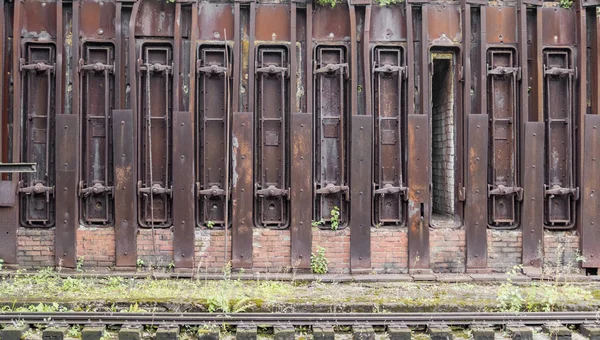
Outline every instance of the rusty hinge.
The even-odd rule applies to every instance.
[[[89,187],[85,187],[84,182],[80,181],[79,184],[79,196],[83,197],[87,197],[91,195],[96,195],[104,193],[108,193],[111,196],[115,195],[114,194],[114,187],[112,186],[104,186],[103,184],[99,183],[95,183],[93,186]]]
[[[558,185],[554,185],[551,187],[547,187],[549,186],[545,185],[545,195],[550,196],[550,199],[551,198],[555,196],[574,195],[573,196],[574,201],[579,199],[579,189],[578,187],[574,188],[565,188],[561,187]]]
[[[46,63],[42,61],[30,64],[26,63],[25,59],[21,58],[20,61],[20,70],[28,70],[38,72],[46,72],[53,73],[55,70],[55,65],[53,64],[51,65]]]
[[[373,196],[379,195],[383,197],[383,196],[388,195],[399,194],[403,196],[403,200],[407,201],[408,199],[408,188],[403,186],[394,186],[391,184],[386,184],[382,187],[384,188],[377,189],[373,188]]]
[[[521,68],[519,67],[512,67],[498,66],[494,68],[489,68],[487,72],[488,75],[501,76],[499,77],[510,75],[515,75],[517,79],[521,79]]]
[[[79,72],[83,71],[98,72],[108,71],[109,73],[113,73],[114,71],[115,66],[98,62],[91,64],[85,64],[84,60],[80,58],[79,62],[79,66],[78,70]]]
[[[495,196],[503,196],[516,195],[517,202],[518,201],[522,201],[523,197],[523,188],[514,186],[515,187],[507,187],[501,184],[496,186],[492,185],[488,185],[488,197]]]

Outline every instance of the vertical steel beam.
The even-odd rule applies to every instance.
[[[592,70],[591,75],[591,92],[589,96],[591,99],[591,114],[600,115],[600,18],[597,14],[592,16],[593,21],[589,23],[591,32],[591,54],[590,65]],[[578,56],[578,58],[582,58],[584,56]]]
[[[56,117],[56,185],[55,198],[60,204],[56,205],[55,253],[55,262],[58,267],[60,265],[68,268],[75,268],[77,255],[76,248],[76,236],[78,224],[78,201],[77,197],[78,183],[78,165],[79,145],[78,141],[79,133],[79,116],[74,114],[57,114]]]
[[[291,118],[290,126],[291,134],[290,187],[291,221],[290,227],[291,245],[291,264],[293,268],[304,269],[310,269],[311,242],[312,244],[311,209],[313,203],[311,194],[312,172],[306,170],[312,168],[312,113],[299,113],[296,93],[297,89],[296,83],[297,79],[297,51],[296,47],[297,41],[297,3],[291,2],[291,28],[290,96]],[[312,26],[312,22],[308,22],[308,12],[306,27]],[[310,68],[310,62],[307,62],[308,68]],[[307,84],[312,84],[312,81],[307,81]],[[308,111],[311,105],[306,105]]]
[[[430,208],[429,185],[430,178],[429,145],[429,134],[428,130],[429,122],[429,116],[422,114],[410,114],[408,118],[408,173],[407,175],[409,192],[408,213],[408,264],[409,272],[416,273],[428,271],[430,267],[429,238],[429,216],[428,212]]]
[[[524,142],[526,146],[524,155],[523,178],[524,189],[522,219],[522,264],[526,273],[540,275],[544,254],[543,240],[544,236],[543,219],[544,189],[543,183],[544,175],[544,146],[545,142],[544,135],[544,122],[525,122],[525,134]]]
[[[194,264],[194,238],[195,234],[194,213],[194,166],[193,162],[194,158],[194,144],[190,143],[190,139],[193,135],[193,116],[191,112],[187,112],[173,111],[173,148],[174,152],[173,163],[173,204],[174,208],[173,217],[173,234],[174,260],[176,268],[193,268]]]
[[[468,130],[467,143],[467,169],[466,204],[465,208],[466,212],[464,221],[466,237],[466,267],[467,271],[476,271],[486,269],[487,265],[487,181],[488,155],[488,142],[487,144],[489,130],[488,123],[489,116],[485,113],[481,114],[467,114],[467,125]]]
[[[137,229],[136,206],[136,173],[135,150],[136,141],[135,136],[135,130],[133,110],[113,110],[113,136],[114,158],[115,216],[115,237],[116,267],[128,267],[135,268],[137,259],[136,246]]]
[[[8,206],[0,206],[0,257],[4,260],[6,264],[17,264],[17,230],[19,223],[18,218],[19,204],[17,198],[17,183],[19,179],[19,174],[12,174],[11,178],[0,177],[0,185],[4,190],[8,190],[7,195],[12,195],[12,199],[8,198],[15,203]],[[12,48],[12,69],[11,74],[19,74],[19,69],[21,20],[22,4],[21,0],[16,0],[14,4]],[[16,112],[20,112],[20,102],[14,99],[20,98],[20,77],[13,77],[13,105],[12,118],[14,122],[20,115]],[[5,55],[5,48],[6,34],[4,28],[7,22],[4,7],[5,3],[2,0],[0,9],[1,31],[0,38],[2,46],[1,51],[3,58]],[[8,107],[3,102],[9,99],[4,96],[6,85],[3,81],[6,79],[4,66],[8,67],[5,58],[2,63],[0,78],[2,82],[0,89],[1,94],[0,108]],[[16,162],[20,162],[20,152],[19,148],[21,143],[12,143],[12,157],[9,161]],[[12,136],[6,136],[6,140],[12,139],[14,141],[20,141],[20,132],[18,128],[12,128]],[[5,138],[0,132],[0,160],[5,156],[1,154],[6,150],[8,153],[8,147],[3,144]],[[9,124],[1,119],[0,131],[4,131],[5,127]],[[4,117],[4,112],[0,112],[0,117]]]
[[[581,199],[582,212],[578,215],[581,221],[580,228],[580,239],[581,253],[586,259],[582,266],[588,268],[600,268],[600,199],[599,199],[600,187],[600,115],[594,114],[588,114],[584,116],[584,141],[585,151],[582,155],[582,160],[585,165],[582,178],[585,185],[582,190]]]
[[[253,161],[252,157],[253,141],[253,133],[252,128],[253,116],[253,112],[234,112],[233,116],[232,131],[232,224],[232,260],[234,268],[251,268],[253,259],[253,220],[252,216],[253,206]]]

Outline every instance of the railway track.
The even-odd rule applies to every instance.
[[[501,338],[508,338],[524,340],[531,339],[538,332],[551,339],[563,340],[588,338],[594,340],[600,339],[600,312],[464,313],[245,313],[229,314],[207,313],[138,313],[74,312],[62,313],[9,312],[0,314],[0,340],[27,339],[65,339],[73,326],[81,330],[84,340],[107,339],[104,332],[108,329],[117,339],[178,339],[180,334],[185,334],[185,338],[189,338],[192,329],[194,339],[213,340],[223,337],[234,337],[240,340],[254,340],[259,333],[274,336],[276,340],[291,340],[310,335],[315,340],[333,340],[337,334],[349,334],[356,340],[365,340],[383,337],[392,340],[424,339],[428,336],[432,340],[448,340],[457,337],[457,332],[476,340],[491,340]],[[228,329],[228,334],[223,336],[222,329]]]

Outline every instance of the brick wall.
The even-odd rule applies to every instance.
[[[407,228],[382,228],[372,228],[371,236],[372,270],[378,273],[408,273]],[[255,228],[253,232],[253,250],[254,272],[286,273],[294,269],[290,255],[290,231]],[[435,272],[463,273],[465,269],[466,241],[464,228],[430,229],[430,257],[431,269]],[[77,232],[77,257],[84,256],[84,268],[104,269],[115,265],[115,242],[114,229],[110,227],[102,228],[80,227]],[[197,229],[195,235],[195,269],[201,273],[220,273],[222,269],[231,259],[231,231],[227,236],[227,250],[225,244],[225,232],[220,230]],[[18,261],[20,266],[26,268],[41,268],[54,265],[54,229],[34,229],[18,228]],[[487,230],[488,268],[493,272],[503,273],[521,263],[521,230],[507,231]],[[558,232],[546,231],[543,251],[546,270],[567,272],[576,270],[579,244],[579,237],[575,231]],[[325,255],[329,261],[330,273],[339,274],[348,273],[350,264],[350,228],[335,231],[312,228],[312,251],[316,252],[321,247],[325,248]],[[138,258],[143,260],[146,266],[168,267],[173,259],[172,229],[155,229],[153,238],[151,229],[139,229],[137,240]]]
[[[451,60],[442,60],[435,63],[435,68],[432,83],[432,94],[433,98],[432,107],[432,159],[433,211],[452,215],[454,211],[454,156],[455,152],[454,137],[453,90],[454,90],[451,66]]]
[[[77,232],[77,257],[83,257],[83,267],[88,268],[110,267],[115,265],[115,239],[114,228],[110,227],[80,227]]]
[[[41,268],[50,266],[54,266],[55,262],[54,253],[54,228],[50,229],[39,229],[19,228],[17,232],[17,243],[18,247],[17,256],[17,260],[19,265],[25,268]]]

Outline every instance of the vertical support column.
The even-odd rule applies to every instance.
[[[526,274],[537,276],[541,275],[541,268],[543,261],[543,250],[544,226],[543,215],[544,193],[543,179],[544,177],[544,122],[527,122],[525,125],[525,134],[524,142],[526,146],[524,155],[523,178],[524,188],[522,221],[523,225],[522,232],[522,257],[523,269]]]
[[[253,218],[252,220],[253,202],[253,163],[252,155],[253,143],[253,133],[252,128],[253,112],[236,112],[233,114],[232,133],[232,166],[233,170],[232,177],[232,256],[233,267],[238,268],[252,268],[253,247],[252,243],[253,239]]]
[[[75,268],[76,264],[76,240],[77,226],[79,225],[78,216],[77,194],[78,182],[78,163],[77,159],[80,152],[78,145],[79,129],[79,119],[78,115],[72,114],[56,114],[56,185],[55,196],[57,201],[56,210],[55,251],[55,263],[64,267],[71,268]]]
[[[487,269],[487,179],[488,157],[488,146],[486,142],[488,139],[488,114],[467,114],[468,131],[467,144],[467,174],[465,227],[466,239],[466,267],[468,273]]]
[[[430,264],[429,253],[429,223],[428,212],[430,207],[429,198],[430,165],[429,160],[429,135],[428,131],[429,117],[423,114],[408,114],[408,195],[409,199],[408,206],[408,267],[410,273],[424,273],[429,271]]]
[[[234,25],[235,29],[234,54],[233,58],[234,64],[232,134],[231,139],[232,145],[232,263],[234,268],[251,268],[253,261],[253,203],[254,199],[253,180],[254,176],[253,171],[253,117],[254,103],[254,40],[256,15],[255,10],[256,5],[254,1],[249,2],[249,29],[248,34],[249,38],[247,54],[242,53],[241,26],[240,2],[236,0],[234,12]],[[241,71],[247,72],[247,107],[250,112],[239,112],[240,90],[242,83]],[[243,71],[241,61],[244,56],[249,58],[248,67]]]
[[[581,199],[582,213],[577,215],[581,218],[580,231],[580,242],[582,255],[587,259],[581,266],[588,268],[600,268],[600,200],[599,200],[600,186],[600,115],[594,114],[588,114],[584,116],[584,141],[585,151],[582,156],[582,160],[585,165],[582,178],[585,185],[582,190]]]
[[[183,268],[192,269],[194,265],[194,241],[195,237],[194,212],[195,197],[194,192],[194,143],[190,143],[190,138],[194,139],[193,111],[179,111],[181,101],[180,94],[180,69],[182,41],[181,23],[182,15],[181,2],[176,2],[174,37],[173,88],[173,160],[172,164],[173,172],[173,237],[174,259],[175,267],[179,269]],[[192,41],[190,49],[195,62],[195,41]],[[195,69],[195,64],[190,64],[190,70]],[[195,77],[190,79],[195,80]]]
[[[18,219],[19,203],[17,197],[17,184],[19,180],[19,174],[12,174],[11,179],[0,177],[0,187],[4,190],[8,191],[8,201],[13,204],[0,205],[0,257],[4,260],[6,264],[17,264],[17,230],[19,223]],[[19,74],[19,61],[21,45],[20,33],[21,29],[22,4],[21,0],[16,0],[14,4],[13,27],[13,32],[12,61],[12,69],[11,74],[15,75]],[[20,77],[13,77],[13,102],[12,119],[18,119],[20,110],[20,101],[15,99],[20,98]],[[4,0],[0,4],[0,20],[2,20],[2,33],[0,37],[2,44],[1,52],[3,57],[5,54],[5,33],[4,28],[6,16],[4,10]],[[12,162],[20,162],[20,143],[12,143]],[[7,136],[6,140],[10,138],[14,141],[20,141],[20,129],[12,128],[12,136]],[[4,89],[6,84],[4,84],[5,74],[4,68],[5,62],[3,62],[1,78],[2,80],[2,86],[0,90],[4,95]],[[5,150],[8,152],[8,147],[1,146],[0,153],[0,158]],[[2,120],[0,130],[9,125]],[[2,95],[3,100],[0,104],[0,107],[4,108],[4,100],[9,100]],[[0,139],[0,144],[3,144],[3,139]],[[4,116],[3,111],[0,115]]]
[[[372,137],[373,123],[371,115],[370,99],[371,93],[370,89],[369,54],[369,39],[371,9],[370,5],[365,6],[364,34],[361,43],[363,50],[366,68],[363,68],[365,84],[365,115],[358,115],[358,102],[357,98],[358,78],[358,44],[356,40],[356,18],[354,5],[350,5],[351,33],[351,112],[352,116],[351,123],[350,154],[351,159],[350,176],[350,196],[351,200],[350,219],[350,265],[352,273],[371,271],[371,253],[370,240],[372,201],[372,158]]]
[[[297,5],[292,1],[291,24],[291,42],[290,57],[291,61],[290,72],[290,91],[291,121],[290,125],[291,135],[290,187],[291,221],[290,231],[291,237],[291,264],[293,268],[304,269],[310,269],[310,261],[312,238],[311,213],[313,201],[311,192],[312,172],[306,169],[311,169],[313,149],[312,140],[312,113],[297,113],[296,86],[297,77],[296,34]],[[312,27],[312,11],[308,9],[309,4],[307,4],[306,19],[306,28]],[[306,33],[306,53],[312,53],[312,49],[308,49],[308,41],[313,38]],[[312,83],[312,77],[308,77],[307,85]],[[307,103],[307,111],[311,109],[311,103]]]

